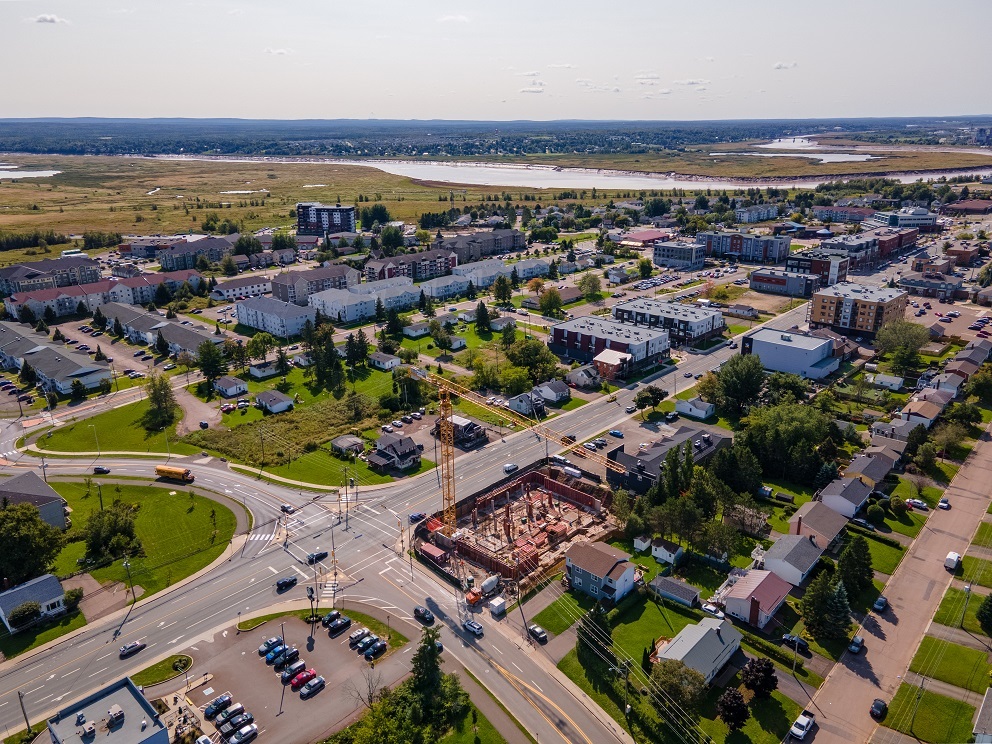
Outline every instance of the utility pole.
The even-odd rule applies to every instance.
[[[338,586],[337,578],[338,572],[338,562],[336,556],[334,528],[334,523],[332,523],[331,530],[332,545],[331,556],[331,566],[333,573],[333,580],[331,585],[332,595],[332,610],[334,607],[336,598],[336,594]]]
[[[18,689],[18,697],[20,705],[25,722],[27,731],[31,731],[31,727],[26,711],[24,700],[24,694]]]
[[[349,485],[352,491],[355,498],[357,509],[358,496],[357,491],[357,487],[356,482],[354,478],[349,478]],[[349,513],[349,503],[346,498],[346,530],[350,529],[348,517]]]
[[[90,424],[87,428],[92,428],[94,431],[94,435],[97,447],[98,459],[101,455],[101,451],[97,431],[95,425]]]
[[[264,463],[264,433],[260,428],[259,435],[260,433],[260,438],[261,454],[259,467],[258,478],[261,478],[262,470]]]
[[[45,461],[45,457],[43,454],[41,457],[42,460],[42,464],[43,476],[46,483],[48,482],[47,477],[47,465]]]

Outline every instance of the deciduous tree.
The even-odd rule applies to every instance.
[[[717,713],[719,717],[727,726],[732,733],[742,729],[751,715],[750,710],[741,693],[737,688],[728,687],[717,700]]]
[[[778,687],[778,679],[774,665],[768,657],[757,657],[748,660],[741,671],[741,676],[744,686],[751,690],[756,698],[767,699]]]
[[[27,503],[12,504],[4,500],[0,505],[0,549],[0,574],[14,586],[46,573],[64,544],[64,538],[60,530],[48,524],[43,520],[37,507]]]
[[[697,671],[688,667],[681,660],[665,659],[656,663],[651,673],[651,683],[663,693],[656,700],[665,708],[664,713],[668,714],[670,709],[678,708],[692,716],[697,715],[707,690],[705,678]]]

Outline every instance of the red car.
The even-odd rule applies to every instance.
[[[317,676],[316,670],[312,668],[299,673],[293,678],[291,685],[294,690],[298,689]]]

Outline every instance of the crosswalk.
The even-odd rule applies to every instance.
[[[254,533],[248,536],[248,541],[263,541],[267,542],[272,540],[274,537],[274,533],[270,534],[264,534]]]
[[[21,453],[16,450],[12,450],[6,452],[0,453],[0,457],[7,459],[12,459]]]

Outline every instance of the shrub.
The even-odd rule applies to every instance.
[[[17,628],[21,628],[38,619],[41,615],[41,604],[35,601],[27,601],[16,607],[11,611],[8,617],[11,626]]]
[[[867,518],[872,524],[879,525],[884,522],[884,512],[882,508],[877,505],[872,505],[867,510]]]
[[[897,516],[905,515],[908,511],[908,506],[902,498],[895,496],[890,501],[891,512]]]
[[[64,603],[67,609],[71,611],[76,609],[83,596],[83,589],[80,587],[76,587],[65,592]]]

